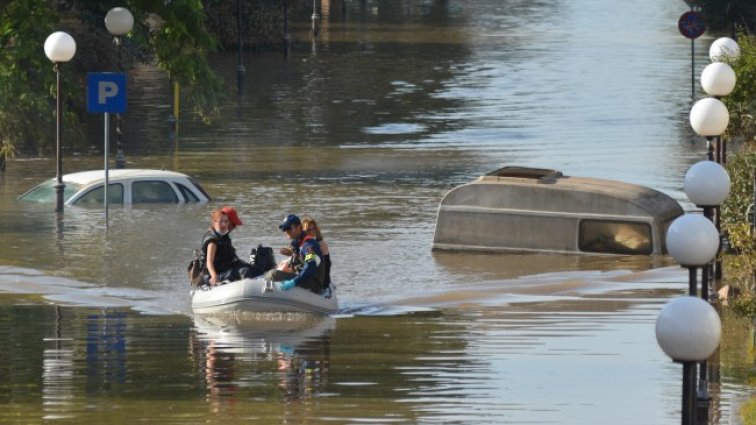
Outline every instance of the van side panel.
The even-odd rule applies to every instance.
[[[499,249],[503,247],[512,250],[539,250],[563,252],[576,252],[576,237],[577,219],[570,217],[538,216],[524,212],[478,211],[448,210],[439,213],[434,241],[435,245],[451,245],[469,249]]]

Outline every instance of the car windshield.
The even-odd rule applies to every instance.
[[[53,203],[55,200],[55,189],[56,179],[51,179],[33,188],[19,197],[20,200],[42,203]],[[78,191],[81,189],[81,186],[73,183],[65,183],[63,195],[65,202]]]

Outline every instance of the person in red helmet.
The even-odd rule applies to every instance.
[[[265,272],[258,266],[249,264],[239,259],[229,236],[230,231],[243,224],[234,208],[229,206],[215,209],[211,214],[212,221],[210,227],[203,237],[201,244],[200,261],[203,265],[202,282],[206,285],[215,286],[227,282],[258,276]]]

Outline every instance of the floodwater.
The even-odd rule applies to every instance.
[[[681,370],[656,345],[653,322],[666,301],[687,289],[687,274],[664,258],[452,254],[430,252],[436,208],[445,191],[504,164],[560,169],[566,174],[609,178],[647,185],[668,193],[691,210],[681,190],[685,169],[705,155],[704,143],[691,135],[686,122],[690,104],[690,43],[677,33],[676,21],[686,8],[683,2],[577,0],[569,2],[513,1],[321,1],[322,31],[314,42],[308,37],[309,11],[292,16],[295,43],[288,61],[279,53],[245,53],[244,93],[236,96],[236,55],[231,52],[213,55],[213,64],[227,81],[229,99],[214,126],[206,127],[183,108],[177,144],[168,139],[169,88],[166,76],[146,66],[132,71],[124,141],[129,168],[172,168],[196,177],[215,198],[210,205],[111,208],[107,225],[100,209],[67,208],[59,221],[50,206],[21,204],[15,197],[55,171],[52,159],[22,159],[12,162],[0,183],[0,341],[7,358],[0,366],[0,423],[259,423],[638,423],[663,424],[680,422]],[[342,314],[326,318],[255,316],[196,317],[191,311],[184,268],[208,223],[208,211],[220,204],[234,204],[246,224],[231,234],[241,255],[258,243],[279,247],[285,242],[276,225],[288,211],[317,217],[331,247]],[[712,389],[712,424],[730,424],[743,393],[737,370],[723,368]],[[101,167],[103,158],[96,152],[66,150],[65,173]],[[696,43],[697,75],[704,66],[709,38]],[[743,338],[723,343],[723,348],[742,349]]]

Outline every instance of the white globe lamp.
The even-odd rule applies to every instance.
[[[44,44],[44,51],[49,60],[54,63],[64,63],[70,61],[76,53],[76,44],[72,36],[67,33],[62,31],[52,33],[48,36]]]
[[[105,25],[107,29],[112,35],[119,36],[127,34],[133,28],[134,22],[134,18],[132,14],[128,9],[121,7],[116,7],[109,10],[105,18]]]
[[[688,361],[696,362],[708,359],[715,351],[719,345],[721,338],[721,323],[718,313],[709,303],[697,297],[689,296],[682,296],[674,299],[665,305],[659,315],[656,322],[656,336],[658,344],[667,355],[675,361],[683,362]]]
[[[696,205],[700,207],[709,207],[721,205],[729,194],[730,186],[730,179],[728,174],[723,166],[715,162],[706,160],[696,163],[687,172],[684,179],[684,190],[689,199]]]
[[[734,61],[739,58],[741,51],[737,42],[729,37],[722,37],[715,40],[711,45],[709,51],[709,56],[712,62]]]
[[[734,88],[736,83],[736,74],[730,65],[722,62],[713,62],[705,67],[701,75],[700,82],[705,92],[711,96],[726,96],[730,94]]]
[[[667,232],[666,239],[667,250],[682,267],[698,267],[708,264],[716,256],[719,245],[719,234],[713,223],[702,215],[694,214],[686,214],[677,218],[670,226]]]
[[[729,113],[726,107],[720,100],[713,98],[705,98],[696,102],[691,109],[689,118],[692,127],[697,134],[708,137],[721,135],[725,130],[729,122]]]

